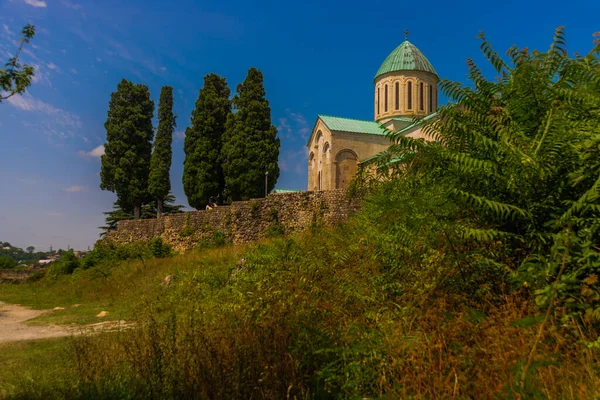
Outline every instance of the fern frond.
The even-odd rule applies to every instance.
[[[491,63],[495,69],[497,73],[506,68],[506,65],[502,59],[498,54],[492,47],[485,37],[484,33],[480,32],[477,36],[482,42],[480,47],[482,51],[486,57]]]
[[[531,214],[527,211],[519,207],[483,197],[456,188],[451,190],[452,194],[472,205],[490,212],[498,218],[504,220],[512,219],[513,220],[518,217],[527,218],[527,219],[531,218]]]

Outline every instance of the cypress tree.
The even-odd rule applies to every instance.
[[[118,84],[117,91],[112,93],[109,105],[108,115],[105,125],[107,136],[107,141],[104,147],[105,153],[101,159],[101,189],[117,193],[117,204],[123,209],[133,209],[135,218],[139,218],[142,206],[148,198],[147,190],[152,148],[153,130],[152,120],[154,111],[154,103],[151,99],[148,87],[141,84],[137,85],[124,79]]]
[[[186,129],[184,146],[185,158],[184,164],[183,183],[184,191],[187,197],[189,205],[197,209],[204,208],[211,197],[219,198],[222,194],[225,186],[220,159],[222,140],[228,115],[231,114],[231,103],[229,99],[231,92],[226,79],[212,73],[204,77],[204,87],[200,89],[195,109],[192,114],[191,127]]]
[[[251,68],[244,82],[237,86],[237,93],[232,101],[237,112],[228,116],[222,150],[223,168],[227,192],[232,200],[242,200],[264,196],[265,190],[265,172],[268,172],[268,193],[274,188],[279,175],[278,161],[280,141],[277,135],[277,129],[271,122],[271,111],[263,83],[263,75],[261,71],[255,68]]]
[[[164,201],[171,189],[170,176],[170,171],[172,160],[172,137],[176,124],[176,117],[173,113],[173,88],[169,86],[164,86],[161,90],[158,111],[158,126],[154,144],[154,149],[151,157],[149,181],[148,192],[156,201],[157,214],[162,214]]]

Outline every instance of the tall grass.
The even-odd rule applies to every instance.
[[[441,275],[456,258],[447,239],[437,236],[438,227],[433,227],[411,251],[401,252],[389,241],[393,225],[381,223],[381,216],[365,212],[343,227],[239,248],[225,248],[198,252],[173,258],[121,264],[110,270],[110,277],[91,279],[83,272],[79,279],[92,283],[95,296],[112,296],[120,292],[131,305],[138,329],[96,336],[72,338],[66,372],[62,369],[59,379],[27,384],[26,393],[42,393],[44,398],[162,398],[234,399],[441,398],[478,398],[513,397],[519,383],[519,372],[537,334],[537,327],[523,322],[523,318],[536,314],[528,296],[522,293],[504,294],[501,282],[496,289],[481,289],[475,297],[458,273]],[[527,388],[529,395],[550,398],[594,398],[600,394],[597,367],[597,351],[583,347],[574,329],[554,325],[542,337]],[[476,257],[461,259],[463,272],[474,276],[479,265]],[[438,247],[418,254],[417,249],[438,237]],[[449,235],[455,249],[475,246]],[[160,284],[166,274],[176,277],[169,287]],[[15,396],[26,387],[17,385]],[[125,276],[130,282],[119,286]]]

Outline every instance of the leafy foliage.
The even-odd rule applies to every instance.
[[[136,85],[124,79],[118,84],[117,91],[112,93],[109,104],[108,117],[105,124],[107,135],[107,141],[105,145],[105,153],[102,157],[101,180],[101,189],[117,193],[117,204],[123,209],[133,209],[135,218],[140,218],[141,206],[148,200],[148,183],[153,134],[152,120],[154,111],[154,103],[150,98],[150,94],[147,86],[140,84]]]
[[[186,129],[184,147],[185,156],[183,178],[184,191],[191,206],[197,209],[201,209],[207,205],[211,197],[220,198],[223,194],[225,185],[221,155],[222,141],[225,130],[225,124],[231,112],[230,89],[227,84],[226,79],[212,73],[204,76],[204,87],[200,89],[195,109],[192,114],[191,127]]]
[[[0,102],[7,99],[16,94],[22,94],[30,86],[34,73],[34,67],[26,64],[21,66],[19,58],[25,44],[28,44],[35,35],[35,26],[28,24],[23,28],[18,50],[14,56],[10,58],[3,68],[0,68]]]
[[[72,274],[80,265],[80,259],[75,255],[72,249],[68,251],[63,252],[59,260],[51,264],[49,268],[47,273],[47,277],[54,279],[60,276]]]
[[[237,86],[237,93],[234,97],[233,102],[236,112],[228,116],[226,124],[226,131],[223,141],[222,158],[227,194],[232,200],[246,200],[252,198],[263,197],[265,192],[265,172],[268,172],[268,192],[274,188],[280,173],[278,163],[280,140],[277,136],[277,129],[271,122],[271,112],[263,84],[263,73],[255,68],[251,68],[244,82]]]
[[[162,215],[164,201],[169,194],[171,189],[170,176],[170,171],[172,159],[172,138],[173,132],[176,126],[176,117],[173,113],[173,88],[169,86],[164,86],[161,90],[158,112],[158,126],[154,144],[154,149],[151,157],[150,166],[150,171],[148,185],[148,193],[157,200],[157,213]]]
[[[129,220],[134,218],[132,209],[123,210],[116,202],[113,206],[113,210],[108,212],[104,212],[106,225],[98,228],[102,230],[100,236],[104,236],[108,231],[117,229],[117,223],[122,220]],[[175,202],[175,196],[168,194],[165,198],[163,205],[163,214],[174,214],[183,213],[182,209],[185,206],[172,204]],[[158,214],[157,204],[153,203],[143,205],[140,218],[147,219],[156,218]]]
[[[386,177],[411,180],[421,193],[436,194],[442,203],[455,204],[457,209],[452,219],[463,237],[485,242],[498,241],[508,244],[506,258],[513,260],[507,265],[513,272],[513,282],[535,288],[540,305],[549,303],[543,300],[557,278],[558,266],[566,262],[563,280],[567,279],[581,291],[585,279],[600,273],[600,265],[594,257],[587,256],[599,239],[597,225],[600,170],[598,147],[600,139],[600,63],[598,56],[600,44],[596,44],[588,55],[569,58],[563,29],[559,28],[550,49],[545,53],[514,48],[509,49],[510,62],[503,61],[481,34],[482,50],[500,76],[496,81],[487,80],[472,60],[467,60],[472,88],[448,81],[441,81],[441,88],[453,102],[439,110],[437,118],[425,123],[425,129],[436,140],[429,143],[389,133],[393,143],[386,157],[379,157],[377,169],[387,167]],[[564,237],[567,231],[572,237],[567,247]],[[392,166],[388,165],[390,157],[399,159]]]
[[[5,256],[0,256],[0,269],[5,269],[14,268],[17,264],[17,263],[13,258]]]

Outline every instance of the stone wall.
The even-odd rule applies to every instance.
[[[348,199],[345,190],[270,194],[267,198],[236,202],[229,206],[223,206],[210,210],[193,211],[181,214],[162,216],[155,219],[133,220],[120,221],[116,230],[108,232],[106,240],[118,243],[126,243],[138,241],[147,241],[155,237],[161,237],[163,241],[172,245],[176,251],[183,252],[193,248],[203,241],[214,240],[219,237],[233,243],[243,243],[258,240],[277,232],[290,233],[304,230],[314,225],[332,225],[347,220],[348,216],[359,209],[361,202],[357,199]]]

